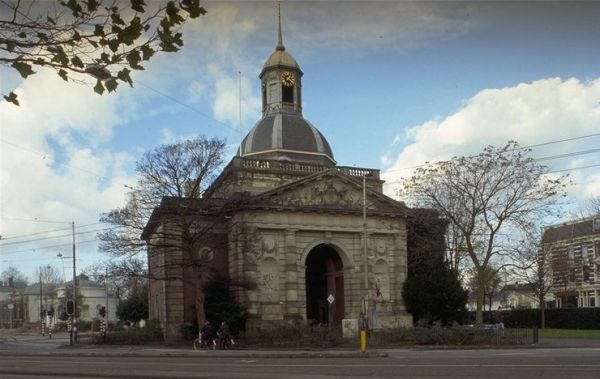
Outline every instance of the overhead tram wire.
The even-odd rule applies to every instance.
[[[73,243],[69,242],[69,243],[60,244],[47,246],[43,246],[34,248],[24,249],[13,251],[0,251],[1,256],[13,254],[23,253],[27,253],[35,251],[51,250],[62,247],[71,247]],[[77,241],[78,245],[95,242],[100,242],[100,240],[96,238],[91,240]]]
[[[596,164],[592,165],[584,166],[570,168],[566,169],[556,170],[546,172],[545,174],[549,174],[556,173],[572,171],[600,167],[600,164]],[[393,181],[385,182],[384,185],[388,185],[400,183],[403,181],[401,180],[395,180]]]
[[[185,103],[170,95],[156,89],[142,82],[137,78],[134,82],[141,85],[162,96],[182,106],[183,106],[192,111],[199,114],[204,117],[222,125],[238,133],[240,128],[236,128],[207,114],[201,111],[190,105]]]
[[[120,228],[120,226],[114,226],[98,229],[73,233],[54,236],[50,236],[21,241],[17,241],[6,243],[0,244],[0,249],[5,246],[10,246],[18,244],[23,244],[30,243],[47,240],[52,239],[72,237],[74,235],[80,235],[99,232],[104,231]]]
[[[506,151],[515,151],[544,146],[560,143],[583,139],[600,136],[600,133],[593,133],[591,134],[558,140],[550,141],[542,143],[529,145],[520,147]],[[422,164],[420,165],[410,166],[393,169],[385,171],[385,173],[395,172],[425,167],[429,164]],[[552,159],[556,159],[554,158],[545,157],[544,160]],[[448,160],[444,160],[437,163],[447,161]],[[474,157],[473,155],[468,157]]]
[[[67,230],[71,231],[71,227],[65,228],[49,230],[31,233],[25,234],[16,235],[2,236],[1,241],[31,237],[38,235],[63,231],[67,231]],[[95,223],[87,224],[79,226],[76,226],[76,229],[80,229],[91,226],[101,225],[105,223],[97,222]],[[0,217],[0,219],[6,219],[10,220],[10,218],[4,218]],[[31,220],[31,222],[38,222],[35,220]]]
[[[55,164],[75,170],[81,171],[97,178],[103,180],[111,181],[113,179],[91,171],[89,170],[74,166],[58,161],[54,161]],[[22,146],[6,140],[0,137],[0,142],[1,142],[14,147],[28,152],[32,154],[40,156],[44,159],[49,155],[38,151]],[[133,188],[125,183],[115,183],[127,188]],[[55,222],[51,221],[47,221],[54,223],[66,223],[68,222],[63,222],[57,221]]]

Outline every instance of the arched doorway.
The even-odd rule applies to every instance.
[[[307,318],[316,322],[324,324],[339,324],[344,317],[344,295],[343,264],[340,257],[333,247],[324,244],[320,244],[313,248],[306,257],[306,300]],[[328,298],[331,294],[334,300],[332,304],[329,303]]]

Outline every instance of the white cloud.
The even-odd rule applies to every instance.
[[[25,80],[17,90],[22,105],[18,107],[6,102],[0,103],[1,131],[0,178],[1,214],[0,225],[3,239],[63,227],[65,225],[23,220],[75,221],[78,226],[98,222],[99,213],[112,209],[122,203],[126,189],[122,185],[132,182],[124,166],[131,164],[132,157],[126,153],[109,151],[108,144],[113,134],[113,129],[124,120],[119,111],[119,99],[118,95],[98,96],[89,87],[64,82],[53,72],[40,70],[37,74]],[[0,248],[1,257],[12,262],[24,254],[12,252],[30,248],[38,252],[34,257],[27,255],[29,264],[35,266],[49,262],[61,248],[44,249],[44,247],[69,242],[68,238],[42,241],[30,245],[22,244]],[[94,244],[89,244],[80,251],[82,259],[96,250]],[[80,240],[94,238],[92,233],[76,237]]]
[[[508,140],[515,140],[524,146],[600,133],[600,78],[585,83],[573,78],[564,81],[558,78],[548,78],[529,83],[523,83],[507,88],[482,90],[466,102],[463,107],[445,118],[428,121],[398,135],[394,143],[401,143],[401,150],[392,166],[382,174],[387,182],[386,193],[393,195],[398,187],[401,179],[410,175],[413,170],[407,168],[456,156],[476,154],[487,145],[503,146]],[[571,170],[570,175],[575,184],[570,190],[570,198],[580,202],[586,197],[600,192],[600,168],[593,168],[585,170]],[[533,148],[532,155],[537,158],[588,150],[599,147],[600,136],[596,136]],[[559,170],[600,164],[600,154],[595,153],[542,161],[553,170]],[[390,151],[382,155],[382,161],[389,161]]]

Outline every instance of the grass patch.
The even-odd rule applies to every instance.
[[[591,330],[577,329],[562,329],[546,328],[539,330],[539,334],[540,338],[563,338],[586,339],[600,339],[600,330],[595,329]]]

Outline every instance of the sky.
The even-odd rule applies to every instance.
[[[575,210],[591,196],[600,195],[600,143],[600,2],[418,1],[282,1],[283,43],[303,69],[303,113],[328,139],[338,165],[380,169],[385,180],[384,193],[395,198],[402,178],[410,175],[415,165],[478,153],[487,145],[502,146],[512,139],[532,148],[532,155],[552,170],[569,173],[572,183],[568,189],[568,209]],[[33,280],[37,267],[47,264],[71,273],[71,222],[75,223],[78,271],[108,258],[98,252],[96,233],[103,228],[98,215],[123,205],[128,187],[135,184],[134,162],[145,152],[157,146],[200,135],[227,139],[229,162],[241,139],[261,117],[259,70],[276,45],[277,9],[275,1],[202,2],[208,13],[183,29],[185,45],[179,53],[158,55],[142,72],[133,73],[134,88],[121,85],[116,94],[99,96],[92,91],[93,84],[66,83],[55,73],[41,69],[25,81],[9,68],[0,67],[0,91],[5,94],[15,89],[22,105],[0,104],[0,272],[12,265]],[[242,108],[240,134],[240,87]]]

